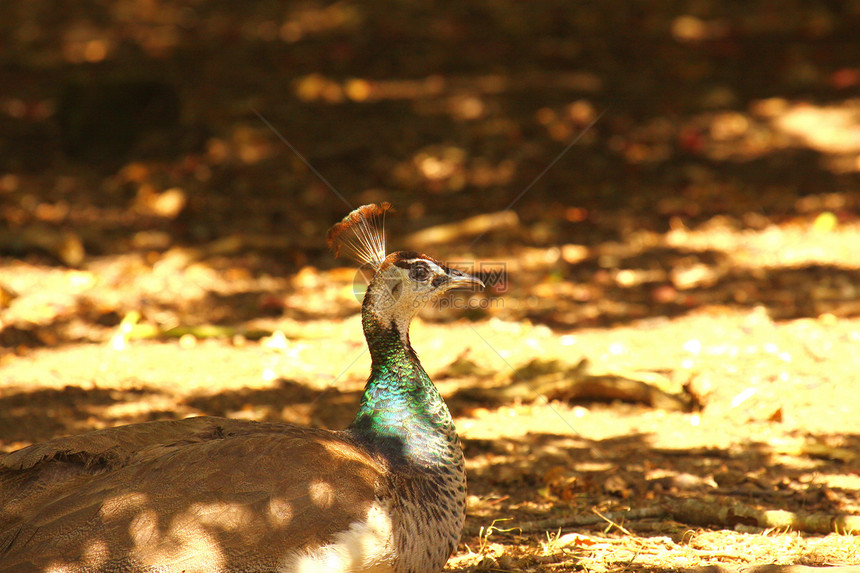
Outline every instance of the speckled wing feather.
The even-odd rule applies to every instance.
[[[0,458],[0,572],[45,571],[52,567],[66,566],[62,571],[147,571],[158,565],[158,571],[273,571],[288,555],[329,543],[333,535],[362,519],[384,485],[384,469],[341,433],[277,424],[268,424],[213,418],[195,418],[180,421],[140,424],[45,442]]]

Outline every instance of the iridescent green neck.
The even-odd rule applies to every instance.
[[[451,415],[444,401],[420,363],[408,340],[408,333],[399,332],[395,320],[385,325],[365,306],[362,312],[362,323],[372,359],[372,369],[356,416],[350,428],[358,437],[387,457],[394,463],[432,467],[454,463],[462,455]]]

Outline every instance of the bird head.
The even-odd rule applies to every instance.
[[[427,302],[455,288],[483,288],[484,284],[481,280],[459,270],[447,266],[430,256],[412,251],[400,251],[385,255],[384,225],[379,221],[390,208],[390,204],[384,203],[377,205],[365,205],[353,211],[328,232],[328,244],[337,256],[342,249],[373,272],[363,304],[365,311],[371,314],[378,323],[387,326],[393,323],[402,334],[408,331],[408,324]]]

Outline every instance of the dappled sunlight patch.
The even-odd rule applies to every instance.
[[[159,393],[154,393],[147,395],[141,395],[139,399],[120,402],[115,403],[105,407],[99,411],[98,408],[91,409],[94,415],[98,415],[103,418],[115,420],[121,420],[144,419],[148,416],[159,415],[163,412],[170,411],[174,408],[174,398],[168,395]]]
[[[331,484],[323,481],[315,481],[309,484],[308,489],[311,501],[315,505],[323,509],[329,508],[335,503],[336,497],[335,492]]]
[[[857,154],[856,170],[860,170],[860,101],[847,101],[840,104],[822,106],[809,103],[801,103],[789,106],[773,120],[775,127],[794,137],[810,147],[826,154]]]
[[[274,497],[269,500],[266,509],[266,517],[270,524],[279,527],[284,527],[288,525],[293,518],[293,509],[292,505],[288,500],[278,497]]]
[[[739,230],[715,220],[709,227],[695,230],[678,226],[665,235],[666,244],[673,247],[703,251],[711,249],[724,252],[736,267],[758,267],[781,268],[809,264],[833,264],[845,268],[860,268],[860,249],[850,249],[850,245],[860,244],[860,223],[839,224],[839,232],[818,232],[812,224],[787,226],[771,225],[761,230]]]
[[[104,565],[108,559],[110,554],[110,548],[106,540],[99,538],[87,540],[83,549],[81,562],[85,567],[98,568]]]
[[[153,509],[144,509],[133,518],[129,525],[129,533],[132,543],[139,551],[152,545],[160,542],[161,536],[159,529],[159,514]]]
[[[224,565],[225,556],[216,537],[206,529],[190,511],[181,513],[173,517],[163,535],[157,531],[157,516],[150,515],[151,510],[138,517],[144,516],[137,526],[140,531],[134,532],[134,523],[131,533],[135,546],[131,553],[137,561],[144,565],[155,566],[165,563],[181,563],[183,572],[192,573],[205,573]]]
[[[54,562],[45,567],[45,573],[75,573],[78,565],[74,563],[62,563]]]
[[[336,460],[340,463],[347,464],[350,462],[357,462],[362,465],[369,461],[367,455],[356,449],[352,448],[344,448],[343,444],[338,440],[322,438],[317,443],[332,460]]]
[[[146,507],[149,501],[149,496],[143,493],[137,492],[126,492],[115,496],[107,498],[102,504],[99,512],[103,519],[107,521],[120,518],[131,512],[135,512]],[[147,517],[142,519],[135,528],[144,528],[149,527],[146,525],[147,519],[153,517],[151,514]]]
[[[251,531],[250,526],[254,519],[254,514],[247,505],[233,502],[219,501],[205,503],[201,502],[195,503],[188,508],[187,512],[196,521],[204,525],[226,531]]]
[[[777,97],[752,101],[746,109],[737,110],[730,91],[723,93],[718,89],[711,94],[713,104],[702,106],[716,109],[683,118],[660,116],[641,122],[609,138],[608,146],[631,164],[647,166],[670,163],[681,153],[703,156],[718,162],[744,163],[806,149],[822,154],[821,167],[834,173],[848,173],[860,171],[860,100],[846,99],[825,105],[799,100],[793,100]],[[547,128],[551,137],[562,140],[569,139],[573,132],[564,114],[551,108],[542,108],[536,115],[536,121]],[[720,184],[717,173],[695,181],[702,190]],[[695,174],[696,166],[687,166],[684,171]],[[705,168],[698,173],[709,174],[709,169]],[[715,195],[723,193],[715,187]]]

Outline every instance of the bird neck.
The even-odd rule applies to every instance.
[[[362,314],[363,325],[372,360],[371,374],[362,397],[358,412],[350,428],[360,439],[387,458],[395,466],[431,469],[460,463],[462,452],[450,413],[443,399],[425,371],[409,342],[408,331],[402,332],[397,320],[386,321],[375,314],[365,305]]]

